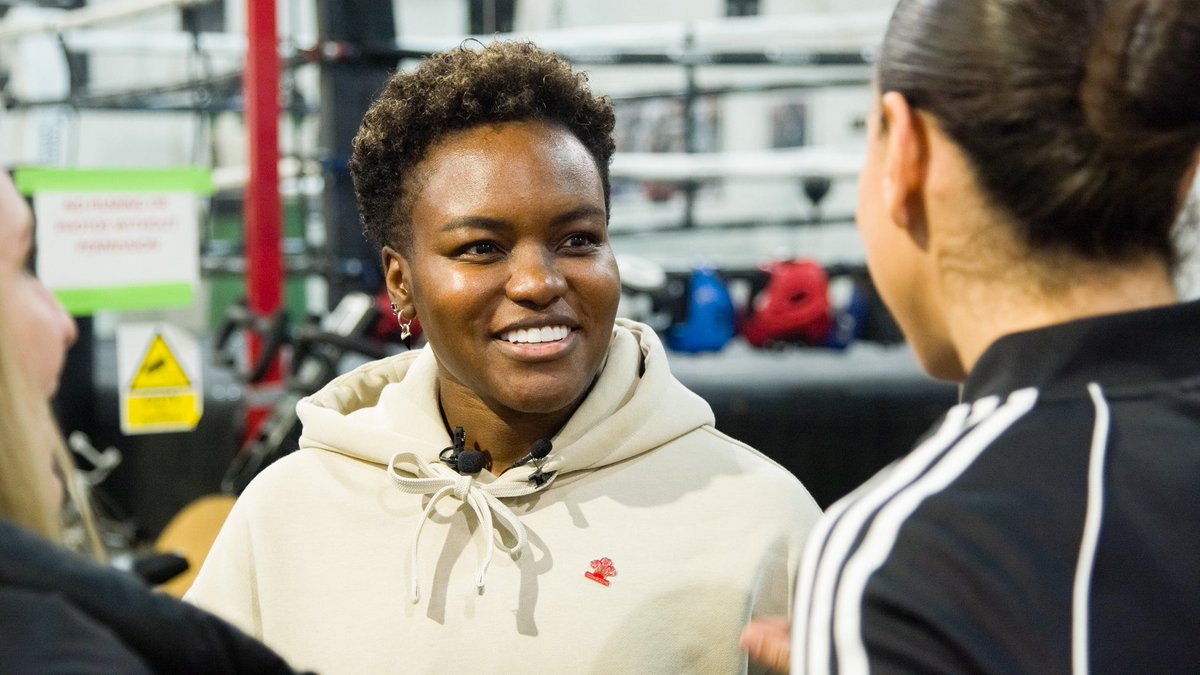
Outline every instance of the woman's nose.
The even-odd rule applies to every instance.
[[[558,266],[557,258],[552,251],[539,247],[535,250],[515,251],[512,257],[512,267],[506,290],[509,298],[518,303],[526,303],[541,307],[547,306],[563,295],[567,287],[566,281]]]
[[[78,327],[73,318],[56,297],[39,280],[38,283],[46,301],[50,306],[56,327],[63,340],[64,350],[74,344],[78,337]]]
[[[78,337],[78,327],[72,316],[63,308],[61,304],[58,304],[58,309],[61,314],[63,325],[63,332],[65,344],[68,348],[76,342]]]

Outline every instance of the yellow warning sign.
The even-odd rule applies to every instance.
[[[121,423],[123,432],[129,434],[192,430],[196,427],[203,414],[203,395],[199,387],[199,376],[195,379],[189,377],[179,357],[179,352],[174,351],[171,345],[184,350],[183,354],[191,359],[184,362],[194,365],[195,356],[187,350],[196,348],[185,336],[180,336],[177,331],[164,333],[161,327],[150,330],[135,325],[126,329],[130,334],[128,339],[144,345],[149,337],[149,344],[140,360],[135,360],[139,351],[129,350],[124,373],[133,370],[133,376],[128,385],[121,393]],[[136,370],[129,367],[136,364]],[[171,342],[166,337],[169,333]]]
[[[127,419],[129,427],[146,429],[163,428],[195,428],[201,417],[197,393],[185,393],[177,395],[160,395],[156,396],[132,395],[127,399]]]
[[[152,342],[146,353],[130,386],[131,391],[182,387],[186,388],[191,386],[190,380],[180,365],[178,360],[161,335],[155,334]]]

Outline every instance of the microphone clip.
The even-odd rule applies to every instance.
[[[465,450],[465,430],[460,426],[454,430],[452,445],[443,449],[439,454],[439,460],[458,473],[466,475],[476,475],[490,464],[484,452],[477,450]]]

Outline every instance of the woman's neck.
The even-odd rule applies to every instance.
[[[1179,300],[1166,266],[1156,259],[1133,263],[1117,264],[1112,263],[1072,264],[1069,270],[1059,269],[1048,275],[1039,275],[1037,270],[1026,270],[1023,283],[1015,283],[1012,276],[978,283],[957,276],[953,287],[943,286],[947,319],[953,343],[968,374],[987,348],[1003,335],[1054,325],[1084,318],[1124,312],[1171,304]],[[1060,284],[1042,283],[1048,279],[1070,279]]]
[[[465,434],[465,448],[482,450],[490,457],[492,474],[500,475],[514,463],[526,456],[535,441],[550,438],[562,428],[573,413],[577,404],[564,410],[547,413],[524,413],[508,410],[496,411],[460,384],[442,381],[439,384],[439,401],[447,430],[452,433],[456,427],[462,427]]]

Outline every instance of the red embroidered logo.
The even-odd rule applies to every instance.
[[[600,559],[591,561],[590,565],[593,571],[589,572],[585,572],[584,576],[605,586],[610,586],[610,582],[607,577],[617,576],[617,572],[610,559],[606,557]]]

